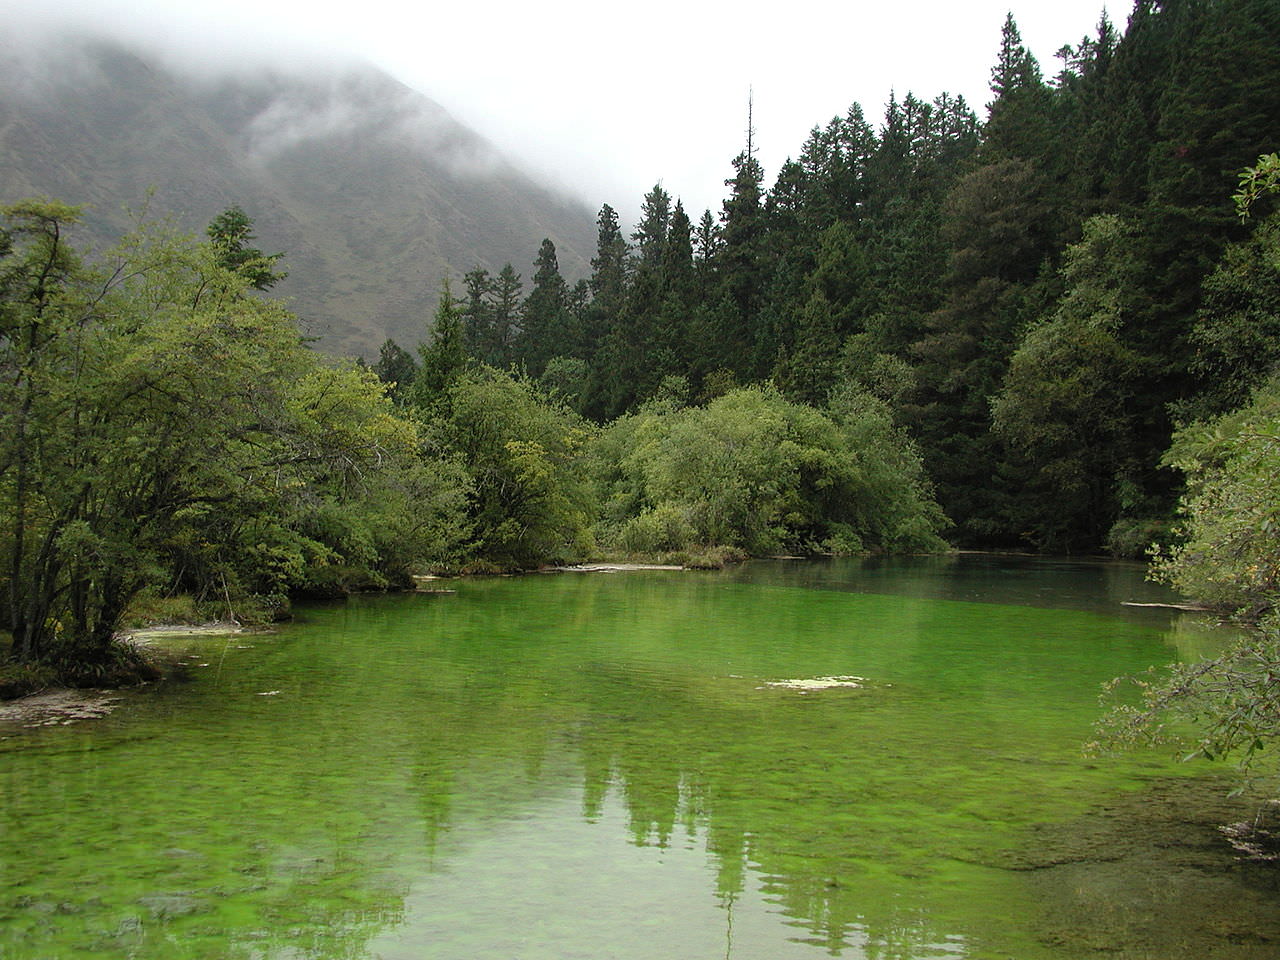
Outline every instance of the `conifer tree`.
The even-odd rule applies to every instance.
[[[696,261],[701,265],[711,262],[718,253],[721,245],[721,231],[715,217],[709,209],[704,211],[695,232],[694,245]]]
[[[660,257],[666,238],[672,214],[671,203],[671,196],[659,182],[643,197],[640,219],[630,238],[636,243],[636,259],[640,265],[655,264]]]
[[[388,338],[380,348],[378,361],[373,365],[372,370],[384,384],[388,385],[387,395],[394,401],[402,402],[409,396],[417,371],[417,364],[412,355],[401,347],[392,339]]]
[[[511,362],[514,343],[521,333],[521,294],[524,286],[521,275],[516,273],[511,263],[505,263],[493,284],[491,295],[492,315],[492,335],[486,362],[496,367],[505,367]]]
[[[693,258],[691,222],[678,199],[670,219],[670,224],[659,267],[660,285],[657,309],[652,325],[652,353],[642,394],[648,395],[668,376],[685,376],[690,366],[689,320],[696,300],[696,278]]]
[[[616,211],[609,204],[603,204],[597,219],[598,227],[597,254],[591,261],[592,273],[589,284],[594,302],[609,314],[615,312],[620,304],[625,293],[627,244],[622,235]]]
[[[450,282],[447,277],[443,281],[440,297],[428,340],[419,347],[420,367],[415,379],[413,389],[414,403],[422,410],[433,409],[443,402],[449,388],[466,366],[466,356],[461,312],[452,294]]]
[[[529,375],[535,377],[540,376],[548,360],[557,355],[573,356],[576,337],[570,327],[570,319],[567,309],[567,286],[560,273],[555,244],[547,237],[542,242],[536,259],[532,290],[523,305],[522,329],[517,344],[516,358],[524,364]]]
[[[464,275],[465,296],[461,312],[464,336],[464,343],[467,354],[490,364],[494,363],[488,355],[493,335],[493,310],[491,302],[494,286],[494,282],[488,270],[478,267]]]
[[[992,70],[990,87],[994,98],[988,105],[989,116],[984,132],[984,146],[990,160],[1009,158],[1035,159],[1045,156],[1050,145],[1048,127],[1051,117],[1049,111],[1050,93],[1043,79],[1038,61],[1024,46],[1011,12],[1002,27],[1001,42],[997,62]]]
[[[717,347],[720,364],[745,375],[754,375],[754,353],[761,296],[764,286],[762,263],[764,228],[762,194],[763,168],[751,152],[745,150],[732,160],[736,175],[725,182],[731,193],[724,202],[721,215],[720,250],[717,258],[720,279],[727,309],[722,314]]]
[[[286,277],[288,273],[276,269],[283,253],[265,254],[259,249],[248,244],[256,238],[252,231],[253,222],[239,205],[232,205],[212,219],[206,230],[219,265],[238,273],[256,290],[266,291]]]

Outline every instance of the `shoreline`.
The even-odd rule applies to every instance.
[[[168,655],[158,647],[157,641],[168,638],[236,636],[251,631],[234,621],[214,621],[200,624],[167,623],[120,631],[116,635],[117,642],[130,648],[155,669],[156,676],[114,686],[96,685],[81,687],[60,683],[34,688],[17,696],[0,699],[0,739],[6,739],[6,731],[61,725],[105,717],[116,709],[124,699],[126,691],[137,689],[161,680],[182,677],[185,665],[179,657]]]

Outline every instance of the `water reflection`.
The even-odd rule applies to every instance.
[[[1013,579],[1000,560],[994,580],[965,561],[889,564],[762,564],[722,574],[554,577],[462,582],[457,596],[366,598],[315,610],[277,635],[220,651],[220,668],[189,685],[146,697],[99,726],[40,732],[1,741],[0,955],[16,960],[54,955],[439,958],[727,956],[743,960],[834,955],[882,960],[953,956],[1072,957],[1036,933],[1037,895],[1021,871],[1031,827],[1086,813],[1091,802],[1169,771],[1163,757],[1144,755],[1098,766],[1080,758],[1102,680],[1167,657],[1168,614],[1118,615],[1112,598],[1134,590],[1134,574],[1033,564]],[[865,687],[809,691],[766,687],[765,680],[852,674],[870,678]],[[1172,635],[1180,650],[1202,649],[1205,637],[1180,626]],[[1050,594],[1049,611],[1030,601]]]
[[[735,569],[730,575],[743,582],[782,584],[807,589],[828,589],[932,599],[1097,611],[1140,622],[1155,623],[1168,614],[1124,607],[1125,602],[1150,603],[1176,602],[1179,598],[1165,586],[1147,581],[1145,563],[1091,559],[1029,557],[1011,554],[957,553],[948,555],[901,558],[848,558],[808,561],[756,561]]]

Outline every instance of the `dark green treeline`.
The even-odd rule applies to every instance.
[[[1004,23],[984,120],[961,97],[891,98],[877,127],[857,104],[812,133],[766,188],[764,169],[748,149],[735,158],[720,212],[691,213],[659,184],[644,197],[640,222],[626,235],[612,207],[602,207],[591,277],[575,286],[560,276],[553,243],[544,240],[531,276],[478,269],[467,275],[458,305],[465,351],[487,365],[522,368],[591,419],[605,423],[655,397],[699,404],[740,386],[769,381],[790,401],[823,406],[834,391],[857,387],[881,398],[918,443],[957,542],[974,545],[1028,544],[1041,549],[1139,551],[1158,536],[1178,494],[1177,477],[1158,465],[1177,424],[1220,412],[1269,372],[1272,348],[1243,349],[1238,293],[1273,281],[1264,257],[1253,273],[1224,275],[1220,263],[1248,260],[1238,247],[1269,222],[1264,210],[1242,225],[1229,202],[1239,171],[1280,144],[1280,3],[1275,0],[1138,0],[1123,32],[1103,17],[1094,34],[1060,50],[1057,75],[1049,75],[1023,45],[1012,16]],[[376,369],[386,380],[406,383],[413,357],[388,341]]]

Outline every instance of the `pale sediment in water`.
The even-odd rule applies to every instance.
[[[867,682],[867,678],[856,676],[822,676],[820,677],[789,679],[765,682],[759,689],[773,688],[794,690],[802,692],[816,691],[837,688],[862,688]]]
[[[71,724],[79,720],[99,719],[112,712],[122,698],[100,690],[57,689],[45,691],[0,704],[0,729],[8,725],[35,727]]]
[[[137,645],[148,645],[156,640],[176,638],[230,636],[245,632],[245,628],[235,621],[219,621],[210,623],[194,625],[182,624],[162,624],[129,630],[120,632],[121,638]]]
[[[602,572],[606,573],[653,570],[679,571],[685,569],[683,566],[670,564],[619,563],[593,563],[554,567],[554,571],[569,572]]]

